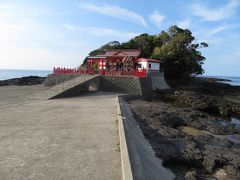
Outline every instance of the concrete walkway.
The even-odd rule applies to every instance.
[[[52,100],[32,100],[28,103],[27,98],[23,98],[15,97],[16,101],[12,96],[7,97],[8,92],[2,86],[0,89],[0,98],[1,102],[0,107],[0,179],[8,180],[9,179],[45,179],[70,180],[74,179],[87,180],[101,179],[106,180],[114,180],[121,179],[121,171],[118,130],[117,124],[116,101],[116,95],[113,94],[100,92],[80,97]],[[24,97],[24,92],[21,88],[20,96]],[[17,95],[17,87],[14,87]]]

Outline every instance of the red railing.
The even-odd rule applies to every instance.
[[[62,74],[67,75],[84,75],[88,74],[91,75],[96,74],[100,74],[106,76],[129,76],[142,77],[146,77],[147,75],[147,71],[146,69],[132,70],[127,70],[115,71],[99,70],[98,72],[94,72],[93,70],[82,69],[78,69],[74,68],[75,69],[67,68],[59,68],[61,67],[55,68],[54,66],[53,70],[53,74],[58,75]]]
[[[135,70],[135,76],[138,77],[146,77],[147,75],[147,69],[141,69],[139,70]]]
[[[131,76],[142,77],[146,77],[147,75],[147,71],[146,69],[143,69],[139,70],[130,70],[114,71],[105,71],[105,73],[103,73],[103,75],[108,76]]]
[[[70,75],[85,74],[90,74],[90,71],[86,69],[82,69],[72,68],[74,69],[68,68],[59,68],[61,67],[55,68],[54,66],[53,70],[53,74],[57,75],[61,74]]]

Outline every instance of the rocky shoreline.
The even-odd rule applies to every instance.
[[[162,159],[164,165],[172,170],[176,175],[176,179],[230,179],[237,180],[240,176],[240,126],[238,118],[240,117],[240,88],[217,82],[213,79],[196,78],[186,82],[172,81],[168,83],[173,87],[171,90],[163,91],[154,92],[151,97],[129,101],[130,106],[145,136],[149,141],[153,148],[157,157]]]
[[[0,81],[0,86],[6,86],[15,85],[19,86],[30,85],[35,85],[42,84],[44,82],[46,78],[45,77],[33,76],[27,76],[25,77],[17,78],[7,79],[9,80],[4,80]]]

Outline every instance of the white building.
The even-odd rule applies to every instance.
[[[147,69],[147,71],[160,71],[161,67],[160,62],[161,62],[160,60],[152,59],[141,58],[137,60],[138,64],[138,68],[139,70],[142,69]]]

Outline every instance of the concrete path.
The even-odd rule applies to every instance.
[[[117,124],[116,101],[116,95],[109,93],[100,92],[86,96],[53,100],[33,100],[28,103],[28,99],[24,98],[24,92],[21,88],[21,93],[17,92],[17,86],[12,92],[13,94],[8,98],[9,93],[6,88],[0,87],[0,94],[0,179],[8,180],[9,179],[43,179],[72,180],[70,179],[91,180],[97,179],[110,180],[121,179],[121,171],[119,147],[118,146],[119,141]],[[30,93],[27,87],[25,95]],[[17,94],[22,96],[17,98]],[[15,92],[16,97],[12,96]]]
[[[16,105],[28,103],[34,101],[41,99],[37,97],[32,97],[36,95],[33,95],[42,92],[46,89],[44,86],[40,85],[35,85],[37,86],[4,86],[0,87],[0,109],[7,106],[11,106]]]

